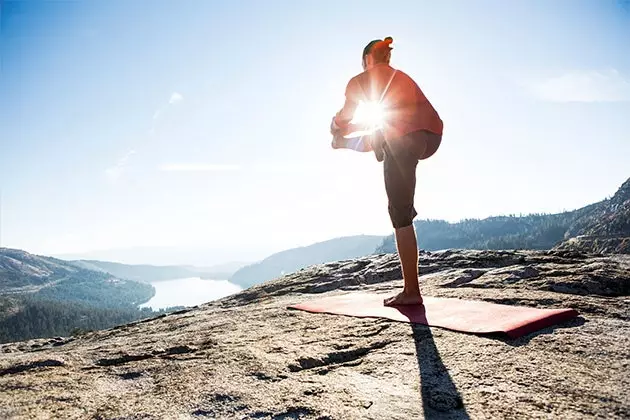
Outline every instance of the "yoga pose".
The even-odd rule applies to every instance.
[[[416,169],[418,162],[431,156],[437,151],[442,139],[443,123],[438,114],[417,84],[405,73],[390,66],[392,37],[388,37],[383,40],[374,40],[367,44],[362,53],[363,72],[352,78],[347,85],[344,105],[331,122],[332,147],[351,149],[362,152],[374,151],[377,161],[383,162],[385,189],[388,199],[388,211],[395,233],[395,238],[404,281],[403,292],[384,300],[386,306],[422,304],[418,278],[418,250],[413,220],[417,214],[414,204],[416,180]],[[367,120],[361,123],[355,122],[355,111],[362,106],[364,114],[369,114]],[[369,133],[353,136],[359,129]]]

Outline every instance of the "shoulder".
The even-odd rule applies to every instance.
[[[397,76],[411,80],[413,80],[414,79],[405,72],[403,70],[392,68],[396,73]]]
[[[368,78],[369,77],[367,72],[363,72],[356,75],[349,80],[346,87],[346,94],[353,94],[361,91],[363,86]]]
[[[411,76],[407,73],[404,72],[400,70],[398,70],[398,72],[403,79],[414,85],[417,85],[416,80]]]
[[[365,80],[367,80],[370,76],[367,70],[356,75],[349,80],[348,85],[355,85],[360,84]]]

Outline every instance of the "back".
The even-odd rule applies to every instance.
[[[414,80],[402,71],[394,69],[386,64],[379,64],[351,79],[346,90],[346,97],[354,102],[365,101],[379,101],[384,91],[383,102],[387,111],[387,124],[384,130],[385,139],[398,138],[415,131],[425,130],[442,135],[443,123],[438,114]],[[391,79],[389,89],[385,90]]]

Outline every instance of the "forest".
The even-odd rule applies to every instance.
[[[451,248],[470,249],[533,249],[537,250],[550,249],[563,240],[567,231],[579,215],[576,211],[554,214],[534,214],[523,216],[512,215],[492,217],[484,219],[468,219],[453,223],[441,220],[419,220],[413,223],[416,229],[419,249],[431,251]],[[396,252],[394,238],[390,235],[384,239],[380,246],[376,249],[376,253],[387,253]]]
[[[166,313],[181,309],[181,307],[166,308],[155,312],[149,308],[138,308],[131,305],[108,306],[104,305],[90,305],[79,300],[75,301],[64,301],[54,300],[38,294],[24,294],[18,295],[0,296],[0,343],[28,340],[34,338],[79,335],[90,331],[105,329],[139,320],[153,317]]]

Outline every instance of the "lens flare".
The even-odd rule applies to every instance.
[[[386,109],[382,102],[368,102],[360,101],[350,123],[361,128],[361,130],[352,132],[343,137],[350,138],[370,134],[376,130],[382,128],[386,119]]]

